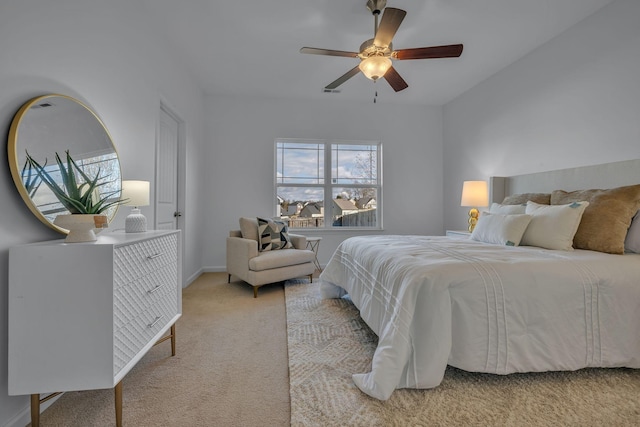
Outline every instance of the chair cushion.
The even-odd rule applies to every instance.
[[[289,249],[284,249],[280,250],[262,252],[257,256],[249,260],[249,269],[255,271],[260,271],[300,264],[311,262],[315,261],[315,253],[309,250]]]
[[[288,229],[286,225],[283,221],[279,221],[268,218],[263,218],[257,217],[258,229],[258,234],[259,244],[258,248],[260,252],[267,251],[290,248],[294,247],[293,246],[288,235]]]
[[[248,239],[254,240],[257,242],[259,241],[258,234],[258,223],[256,218],[241,217],[239,220],[240,229],[243,238]]]

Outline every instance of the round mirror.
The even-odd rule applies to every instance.
[[[17,111],[10,128],[8,146],[8,159],[12,177],[19,192],[30,210],[46,225],[62,233],[69,231],[52,224],[57,215],[70,213],[38,176],[27,161],[27,154],[45,168],[51,177],[58,183],[62,183],[60,170],[56,162],[56,153],[65,163],[67,150],[79,167],[90,177],[99,176],[99,194],[112,194],[113,201],[120,198],[121,176],[120,163],[111,138],[105,126],[95,113],[81,102],[68,96],[52,94],[38,97],[27,102]],[[104,211],[109,221],[116,215],[118,204]]]

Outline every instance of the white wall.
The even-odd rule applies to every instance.
[[[525,173],[640,158],[640,3],[636,0],[616,0],[525,57],[470,90],[444,107],[444,208],[445,226],[449,229],[465,228],[468,209],[459,207],[462,182],[466,180]]]
[[[205,176],[207,190],[203,197],[203,210],[207,213],[203,264],[207,270],[225,271],[225,240],[230,229],[237,229],[239,216],[274,216],[274,140],[279,137],[290,138],[380,140],[383,144],[384,234],[443,234],[442,207],[442,148],[441,107],[394,106],[382,100],[377,103],[345,103],[335,95],[329,95],[326,102],[271,99],[251,99],[211,96],[206,99],[207,134],[208,140],[204,155],[209,163]],[[340,242],[352,234],[333,231],[318,232],[304,231],[309,234],[322,236],[319,259],[324,266]]]
[[[203,125],[202,116],[203,96],[189,75],[163,46],[162,41],[151,38],[142,11],[124,1],[115,9],[112,3],[81,0],[39,1],[25,0],[18,2],[1,2],[0,12],[0,133],[6,136],[13,116],[20,106],[32,97],[53,92],[72,96],[89,104],[104,121],[112,136],[120,157],[124,178],[154,180],[154,160],[156,121],[161,97],[173,106],[187,122],[187,206],[198,204],[197,192],[202,188],[200,157]],[[28,421],[28,396],[7,396],[7,291],[8,247],[18,244],[62,237],[41,223],[31,214],[15,189],[8,167],[6,150],[2,150],[0,165],[3,177],[0,181],[0,316],[0,425],[25,425]],[[202,215],[199,209],[186,209],[186,216],[184,277],[196,275],[201,266],[201,236]],[[128,208],[121,208],[112,228],[122,228]],[[142,210],[153,225],[153,208],[147,207]]]

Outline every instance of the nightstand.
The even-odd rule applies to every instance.
[[[471,234],[469,231],[465,230],[446,230],[446,234],[444,234],[448,237],[463,238],[469,238]]]

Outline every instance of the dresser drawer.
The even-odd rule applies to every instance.
[[[154,336],[174,318],[178,312],[177,301],[177,296],[175,292],[169,292],[155,303],[144,311],[140,313],[129,322],[114,332],[114,376],[130,362]]]
[[[163,267],[144,276],[131,283],[126,284],[114,290],[114,326],[116,330],[128,323],[139,314],[166,297],[168,293],[176,294],[177,268],[177,261]]]
[[[132,244],[116,247],[114,251],[114,289],[132,282],[143,276],[164,266],[176,262],[177,258],[177,234],[169,235],[142,241]]]

